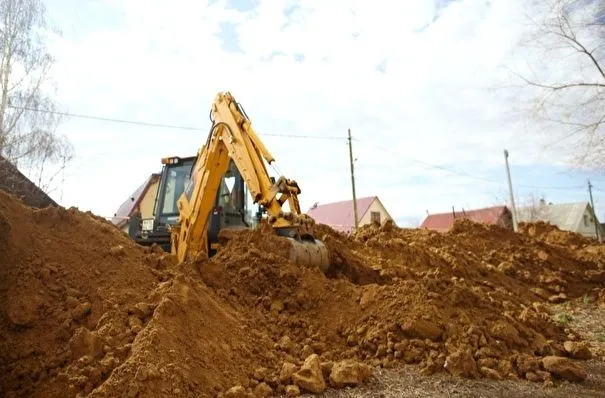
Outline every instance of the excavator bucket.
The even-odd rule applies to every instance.
[[[311,267],[318,267],[323,273],[327,273],[330,267],[330,259],[328,250],[324,243],[316,239],[310,240],[301,240],[290,237],[286,237],[291,243],[291,247],[289,256],[290,260],[299,265]]]

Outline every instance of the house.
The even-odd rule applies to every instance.
[[[46,193],[23,174],[8,160],[0,155],[0,189],[18,198],[28,206],[36,208],[44,208],[50,206],[58,206],[58,204],[46,194]]]
[[[355,223],[353,207],[353,200],[347,200],[320,205],[316,203],[307,213],[310,216],[318,223],[325,224],[338,231],[348,233],[354,231],[355,227]],[[356,199],[357,206],[358,224],[359,227],[375,222],[382,224],[388,220],[393,220],[388,212],[380,200],[377,196],[371,196]]]
[[[584,236],[595,238],[596,236],[595,228],[599,229],[599,235],[603,238],[603,229],[598,219],[593,218],[592,209],[588,201],[572,203],[552,204],[542,200],[535,205],[517,208],[517,217],[519,222],[523,222],[544,221],[556,226],[562,230],[579,233]]]
[[[427,216],[419,228],[434,230],[440,232],[448,232],[453,225],[455,219],[468,219],[475,222],[501,226],[507,228],[513,229],[512,218],[512,212],[505,206],[495,206],[485,208],[470,210],[453,211],[446,213],[432,214]]]
[[[133,192],[128,199],[121,204],[111,221],[114,224],[127,233],[129,232],[129,218],[139,213],[141,218],[149,218],[153,216],[153,211],[160,177],[160,173],[153,173]]]

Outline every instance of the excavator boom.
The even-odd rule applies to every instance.
[[[179,217],[177,224],[172,227],[172,251],[182,261],[196,257],[201,253],[208,255],[208,223],[223,176],[228,171],[230,160],[234,163],[248,189],[254,203],[258,204],[266,211],[269,221],[276,233],[290,240],[292,247],[289,258],[300,264],[320,267],[325,272],[329,266],[329,257],[326,247],[312,235],[311,227],[314,223],[313,219],[301,213],[298,196],[301,192],[297,182],[281,176],[276,180],[269,175],[265,163],[271,164],[275,159],[256,134],[247,115],[229,92],[217,94],[211,110],[212,126],[206,142],[198,152],[196,161],[192,169],[189,182],[178,201]],[[283,208],[287,202],[291,211],[285,212]]]

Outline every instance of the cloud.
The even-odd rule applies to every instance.
[[[71,112],[166,124],[199,127],[199,131],[158,128],[79,119],[69,119],[59,128],[73,140],[79,157],[66,173],[63,201],[108,217],[149,174],[160,169],[159,158],[169,155],[191,156],[206,139],[210,103],[218,91],[230,90],[243,105],[258,133],[334,137],[343,139],[305,139],[262,136],[285,176],[296,179],[302,187],[301,203],[304,210],[316,201],[327,202],[351,196],[347,128],[353,129],[358,196],[379,195],[393,216],[422,218],[426,209],[448,211],[452,204],[466,208],[492,204],[505,188],[502,148],[508,148],[517,165],[553,165],[560,159],[538,155],[536,139],[524,137],[518,113],[512,108],[510,91],[489,90],[509,83],[500,66],[522,53],[514,53],[522,31],[518,20],[523,9],[521,0],[481,0],[396,2],[383,0],[372,3],[360,1],[262,0],[250,4],[179,0],[175,2],[103,0],[106,19],[87,26],[88,17],[77,22],[61,20],[73,26],[51,47],[59,60],[54,72],[59,88],[59,99]],[[432,168],[427,163],[457,170],[458,174]],[[500,180],[502,184],[486,182],[480,178]],[[84,11],[87,7],[77,4],[74,9]],[[63,15],[56,7],[53,15]]]

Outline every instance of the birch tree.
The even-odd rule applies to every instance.
[[[47,22],[45,5],[39,0],[1,0],[0,8],[0,154],[16,166],[29,169],[35,176],[34,182],[48,190],[49,182],[43,183],[44,176],[50,175],[49,179],[58,174],[74,156],[74,150],[67,138],[56,133],[60,118],[56,112],[59,106],[53,98],[54,90],[50,73],[54,59],[47,49],[46,40],[51,30]],[[59,168],[59,172],[50,170],[53,166]]]
[[[533,28],[524,41],[524,47],[533,51],[526,57],[532,60],[525,65],[524,72],[515,72],[532,91],[533,96],[532,109],[534,120],[540,121],[548,146],[557,146],[572,155],[569,159],[573,165],[601,168],[605,167],[605,49],[604,45],[605,33],[605,0],[547,0],[543,2],[531,2],[531,20]],[[532,129],[538,130],[534,123]]]

